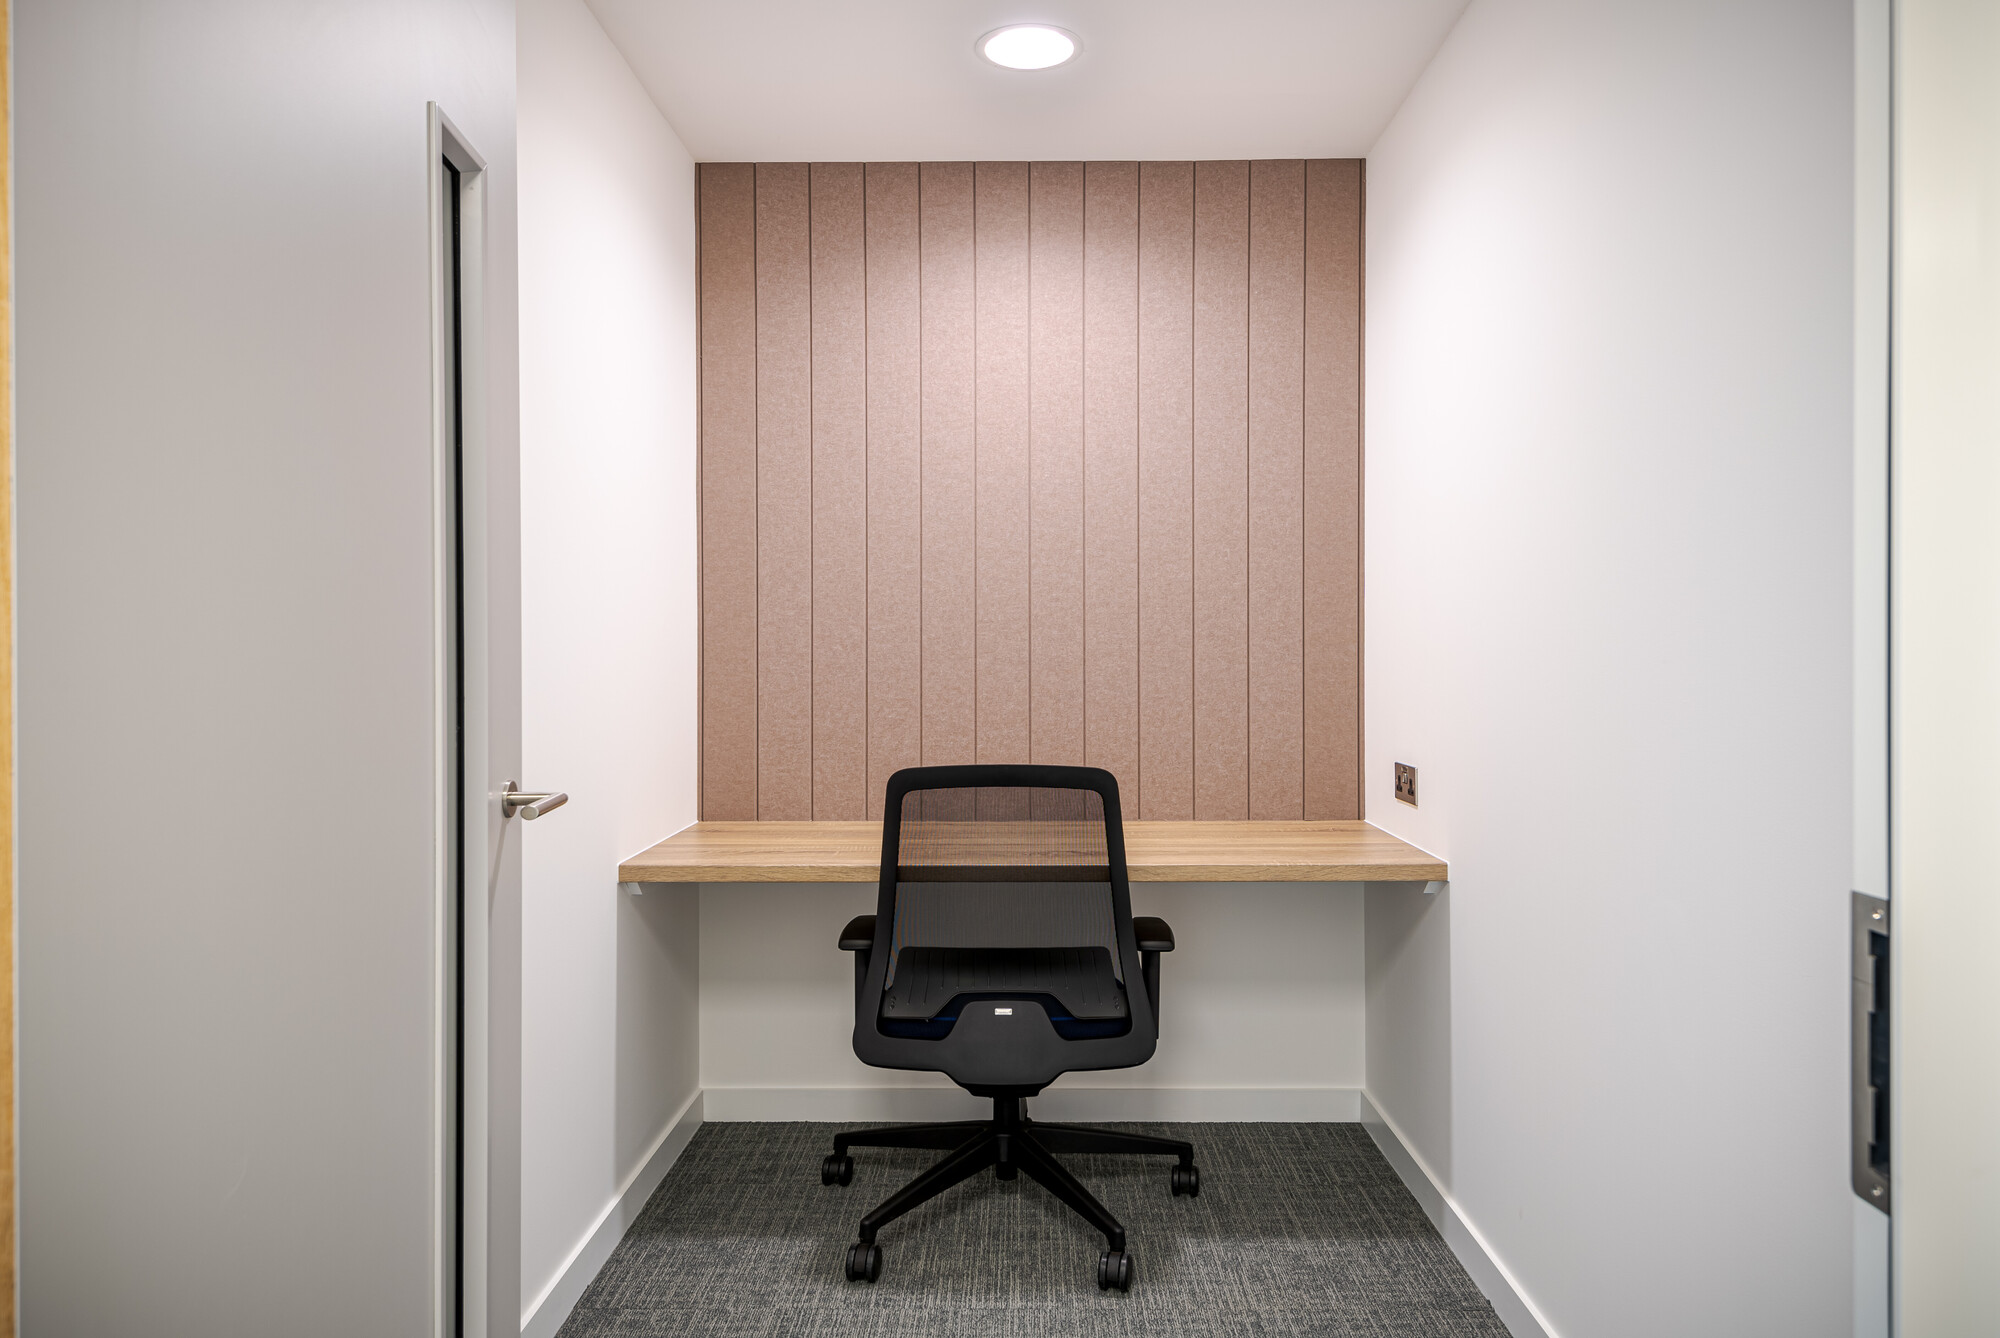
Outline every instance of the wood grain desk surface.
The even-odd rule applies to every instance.
[[[1125,823],[1128,871],[1131,882],[1373,881],[1428,882],[1448,879],[1446,862],[1361,821],[1151,822]],[[621,864],[621,882],[876,882],[881,858],[881,828],[878,822],[737,822],[700,822]]]

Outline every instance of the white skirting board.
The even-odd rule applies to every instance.
[[[1536,1309],[1481,1236],[1465,1219],[1456,1204],[1438,1184],[1420,1158],[1407,1146],[1393,1123],[1364,1094],[1360,1094],[1361,1122],[1501,1320],[1513,1338],[1558,1338],[1555,1330]]]
[[[522,1338],[553,1338],[655,1190],[692,1138],[704,1119],[704,1094],[698,1089],[666,1126],[649,1153],[543,1293],[524,1309],[521,1321]]]
[[[1058,1086],[1031,1100],[1030,1115],[1048,1121],[1107,1122],[1139,1121],[1352,1122],[1361,1119],[1361,1091],[1353,1088],[1145,1088]],[[991,1103],[952,1086],[885,1088],[706,1088],[703,1093],[705,1118],[716,1121],[926,1122],[979,1119],[990,1116]]]

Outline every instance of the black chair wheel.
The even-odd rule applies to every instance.
[[[1174,1167],[1170,1174],[1170,1183],[1172,1194],[1178,1196],[1198,1197],[1200,1192],[1200,1177],[1198,1167],[1190,1163],[1189,1165]]]
[[[851,1246],[846,1256],[845,1273],[848,1281],[865,1281],[872,1284],[878,1280],[882,1265],[882,1253],[879,1246],[871,1242],[858,1242]]]
[[[1133,1281],[1134,1265],[1132,1254],[1126,1251],[1105,1251],[1100,1256],[1098,1272],[1098,1284],[1101,1290],[1117,1289],[1122,1292],[1129,1291]]]
[[[837,1153],[826,1156],[822,1164],[822,1184],[827,1186],[836,1185],[845,1186],[851,1183],[854,1171],[854,1164],[852,1156]]]

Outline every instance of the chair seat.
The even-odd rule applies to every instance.
[[[956,997],[972,994],[1003,997],[1010,992],[1052,995],[1076,1020],[1124,1019],[1129,1015],[1126,994],[1113,969],[1111,955],[1104,946],[1040,948],[971,948],[907,946],[896,955],[893,982],[883,996],[881,1017],[888,1020],[921,1021],[936,1018]]]

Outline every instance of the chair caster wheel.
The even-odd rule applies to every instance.
[[[846,1256],[845,1273],[848,1281],[865,1281],[872,1284],[878,1280],[882,1265],[882,1252],[876,1244],[869,1242],[858,1242],[851,1246]]]
[[[854,1165],[852,1156],[837,1153],[826,1156],[822,1164],[822,1184],[828,1186],[836,1185],[845,1186],[851,1183],[854,1171]]]
[[[1198,1197],[1200,1192],[1200,1177],[1198,1167],[1190,1164],[1174,1167],[1170,1173],[1170,1184],[1172,1195],[1179,1196]]]
[[[1126,1251],[1105,1251],[1100,1256],[1098,1272],[1098,1284],[1101,1290],[1117,1289],[1122,1292],[1129,1291],[1133,1281],[1134,1267],[1132,1254]]]

